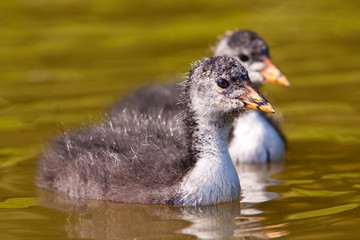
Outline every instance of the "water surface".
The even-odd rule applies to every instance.
[[[117,1],[113,0],[95,1],[69,1],[20,0],[0,2],[0,239],[193,239],[267,239],[271,238],[290,239],[357,239],[360,234],[360,160],[360,80],[359,56],[360,28],[359,1],[292,1],[258,0],[245,2],[235,1]],[[189,69],[189,63],[212,54],[210,48],[225,31],[238,28],[251,29],[261,34],[269,43],[273,60],[291,81],[291,87],[265,86],[262,90],[283,120],[283,128],[288,140],[288,152],[284,165],[244,166],[238,169],[244,190],[242,201],[203,208],[182,208],[166,206],[145,206],[73,199],[69,199],[66,195],[50,193],[36,188],[33,183],[37,159],[49,139],[58,133],[101,121],[106,109],[120,97],[143,85],[181,79]]]

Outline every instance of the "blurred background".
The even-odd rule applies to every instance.
[[[98,238],[91,235],[70,234],[63,226],[70,216],[64,211],[46,209],[37,200],[37,190],[33,183],[37,159],[47,141],[60,132],[101,121],[108,108],[118,99],[143,85],[184,80],[184,74],[189,71],[190,63],[212,54],[210,49],[227,30],[250,29],[260,34],[268,43],[273,61],[289,79],[291,87],[287,88],[267,85],[261,90],[283,119],[283,128],[288,141],[288,151],[285,170],[275,177],[283,182],[269,189],[282,197],[255,206],[260,221],[247,237],[254,238],[281,237],[291,239],[353,239],[360,234],[358,227],[360,222],[360,165],[359,161],[360,127],[360,9],[360,2],[355,0],[320,0],[316,1],[262,0],[245,1],[229,0],[216,1],[194,0],[169,1],[111,0],[94,1],[64,0],[15,0],[0,2],[0,225],[0,237],[4,239],[49,238]],[[179,238],[191,238],[199,235],[188,232],[174,235]],[[172,227],[163,231],[170,235],[184,227],[181,223],[177,228]],[[281,231],[266,232],[270,225],[280,227]],[[151,227],[145,235],[155,238],[163,235],[151,235]],[[122,235],[125,238],[138,236],[134,235]]]

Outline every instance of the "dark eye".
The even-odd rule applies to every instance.
[[[222,78],[221,78],[217,81],[217,85],[222,88],[225,88],[229,86],[229,82],[226,80]]]
[[[240,54],[239,57],[241,61],[245,62],[249,60],[249,57],[248,56],[244,54]]]

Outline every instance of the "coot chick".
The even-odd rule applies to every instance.
[[[178,121],[173,116],[164,114],[159,109],[145,115],[135,110],[124,109],[115,121],[60,136],[52,141],[39,161],[37,183],[39,187],[56,190],[67,193],[70,197],[105,200],[128,203],[151,204],[166,204],[196,206],[203,206],[226,202],[236,201],[239,197],[240,191],[239,179],[227,149],[227,138],[235,117],[244,113],[246,109],[256,109],[266,112],[273,112],[272,106],[251,87],[246,69],[234,58],[218,56],[204,59],[195,64],[185,82],[181,99],[183,103],[183,126],[179,127]]]

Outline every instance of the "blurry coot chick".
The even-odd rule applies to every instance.
[[[272,62],[270,57],[269,48],[264,39],[258,34],[249,30],[239,30],[234,32],[229,32],[224,35],[215,46],[214,51],[214,56],[230,56],[239,60],[242,64],[248,70],[250,79],[253,85],[258,90],[263,84],[270,83],[285,86],[291,86],[288,80]]]
[[[260,163],[275,162],[283,160],[285,156],[285,138],[280,130],[278,120],[262,113],[255,111],[250,111],[241,115],[235,122],[229,138],[229,151],[234,164],[251,163]],[[245,66],[249,73],[250,79],[253,85],[257,90],[266,83],[273,83],[281,85],[290,86],[289,81],[271,61],[269,53],[269,48],[265,41],[257,33],[247,30],[241,30],[228,33],[221,38],[214,50],[214,55],[221,56],[230,56],[235,58]],[[181,90],[181,86],[174,84],[156,85],[145,87],[141,89],[121,100],[114,106],[110,109],[109,118],[116,118],[124,107],[136,108],[141,112],[146,113],[154,108],[162,107],[164,112],[170,115],[176,115],[181,107],[181,102],[178,97]]]
[[[66,193],[72,197],[105,200],[128,203],[202,206],[234,201],[239,198],[240,186],[238,176],[227,149],[227,138],[235,117],[244,113],[246,108],[255,109],[267,112],[273,112],[272,106],[251,87],[246,69],[234,58],[218,56],[202,60],[195,64],[184,84],[182,96],[183,116],[183,126],[179,128],[175,118],[155,110],[144,115],[137,111],[124,109],[115,120],[104,125],[81,130],[54,139],[50,144],[39,161],[37,183],[40,188],[53,189]]]

